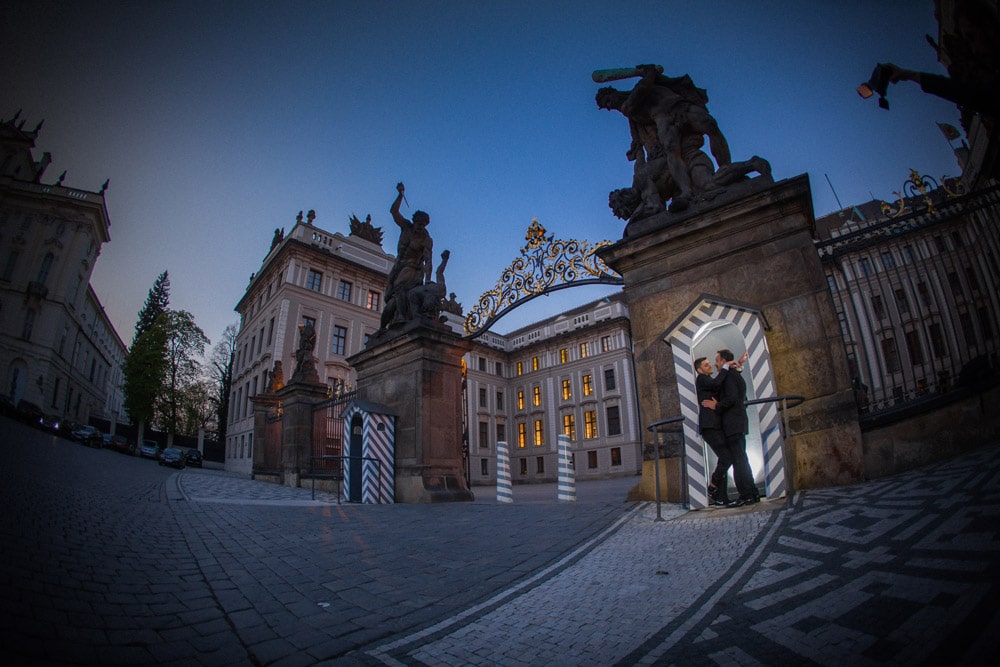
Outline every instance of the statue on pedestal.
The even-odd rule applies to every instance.
[[[400,214],[400,205],[404,198],[405,186],[401,183],[397,183],[398,194],[389,211],[400,229],[396,260],[389,274],[379,332],[417,320],[437,322],[447,292],[443,274],[450,254],[447,250],[442,253],[442,260],[436,275],[437,281],[431,281],[433,241],[426,228],[430,221],[428,214],[419,210],[414,212],[412,222]]]
[[[313,351],[316,343],[316,333],[314,323],[311,319],[307,319],[304,323],[299,325],[300,336],[299,345],[295,353],[296,365],[290,381],[291,383],[302,382],[314,384],[319,382]]]
[[[609,196],[609,205],[617,217],[633,222],[663,213],[669,201],[669,211],[677,213],[685,210],[697,201],[711,199],[728,186],[747,179],[747,174],[757,171],[767,182],[771,181],[770,164],[756,156],[745,162],[732,162],[729,145],[707,108],[708,97],[703,89],[695,87],[689,76],[669,77],[662,75],[663,67],[656,65],[640,65],[634,68],[594,71],[592,78],[597,83],[627,78],[641,77],[631,91],[621,91],[611,87],[602,88],[595,94],[598,108],[620,111],[627,118],[630,132],[630,146],[625,156],[635,164],[632,187],[615,190]],[[716,165],[703,150],[705,136],[709,137],[709,146]]]

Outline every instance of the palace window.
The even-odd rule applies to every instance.
[[[569,378],[561,380],[562,392],[562,396],[563,400],[569,400],[572,398],[571,381]]]
[[[544,461],[544,457],[538,456],[536,459],[536,474],[544,474],[545,470]]]
[[[381,296],[379,292],[375,291],[369,291],[367,295],[366,302],[366,308],[372,310],[378,310],[380,306],[380,300]]]
[[[593,393],[593,379],[590,374],[586,374],[582,376],[583,394],[585,396],[591,396]]]
[[[616,378],[614,368],[609,368],[604,370],[605,390],[607,391],[611,391],[616,389]]]
[[[309,289],[317,292],[321,290],[322,278],[322,272],[310,269],[308,275],[306,287]]]
[[[541,391],[540,386],[537,385],[532,388],[532,397],[533,405],[537,407],[541,405]]]
[[[533,356],[532,359],[532,370],[535,371],[539,370],[540,366],[539,357],[537,356]]]
[[[579,351],[581,359],[589,357],[589,344],[585,342],[579,343]]]
[[[517,390],[517,406],[518,410],[524,410],[524,390]]]
[[[517,363],[516,361],[516,375],[519,376],[523,374],[523,363],[522,361],[518,361]]]
[[[615,448],[611,448],[610,452],[611,458],[611,466],[621,466],[622,464],[621,449],[617,447]]]
[[[484,387],[479,387],[479,407],[484,408],[488,408],[487,389]]]
[[[606,410],[607,424],[608,436],[621,435],[621,423],[619,406],[610,406]]]
[[[598,468],[598,464],[597,453],[595,450],[587,451],[588,465],[588,469],[594,469]]]
[[[518,448],[526,448],[526,422],[518,422],[517,426],[518,428]]]
[[[563,417],[563,434],[567,436],[571,441],[576,439],[575,432],[575,418],[573,414],[565,414]]]
[[[606,352],[610,351],[611,347],[611,336],[603,336],[601,339],[601,346],[602,352]]]
[[[338,285],[337,296],[338,299],[350,302],[351,300],[352,286],[351,282],[341,280]]]
[[[585,432],[584,439],[596,439],[598,435],[596,415],[596,411],[584,411]]]
[[[562,348],[559,350],[559,354],[560,364],[564,364],[568,362],[568,351],[566,348]]]
[[[534,445],[539,447],[544,445],[544,427],[542,419],[536,419],[534,422]]]
[[[498,390],[496,393],[496,407],[497,411],[504,411],[504,396],[503,392]]]
[[[489,426],[488,422],[482,421],[479,424],[479,444],[480,448],[488,448],[490,445],[488,435],[489,430]]]
[[[347,330],[345,326],[334,325],[331,343],[331,354],[344,356],[346,349]]]

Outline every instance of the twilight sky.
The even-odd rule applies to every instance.
[[[592,70],[657,62],[673,77],[687,72],[710,96],[709,106],[738,161],[758,154],[770,161],[776,181],[809,173],[816,216],[840,209],[827,176],[844,206],[875,198],[892,199],[912,168],[936,178],[960,173],[953,154],[935,121],[959,126],[955,105],[920,92],[912,82],[891,87],[888,113],[854,92],[878,61],[944,74],[923,34],[938,35],[931,0],[594,1],[431,1],[345,0],[124,2],[7,0],[0,25],[0,118],[11,118],[20,107],[29,129],[45,118],[34,159],[51,150],[54,159],[42,180],[51,183],[66,169],[66,186],[97,192],[107,178],[111,240],[98,259],[92,283],[126,345],[149,287],[165,268],[172,278],[171,307],[190,311],[213,342],[238,315],[232,310],[267,252],[275,227],[292,228],[298,210],[316,209],[316,226],[346,235],[352,212],[384,228],[384,249],[394,253],[399,233],[388,212],[398,180],[405,182],[410,208],[428,211],[436,252],[452,250],[445,280],[468,311],[519,253],[533,216],[559,239],[619,240],[623,226],[606,205],[608,191],[630,185],[632,166],[624,157],[630,138],[624,116],[596,108]],[[519,309],[495,325],[500,334],[608,292],[594,287],[566,290]],[[628,90],[632,79],[613,84]]]

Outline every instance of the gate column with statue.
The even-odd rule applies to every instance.
[[[693,352],[700,332],[729,325],[734,348],[742,345],[751,353],[751,397],[766,398],[792,393],[808,399],[792,416],[788,441],[792,455],[784,459],[776,448],[774,409],[760,409],[759,432],[769,493],[782,495],[785,475],[796,489],[857,482],[862,477],[862,443],[846,356],[825,275],[814,247],[814,217],[807,175],[773,183],[769,163],[756,156],[744,162],[732,162],[728,144],[705,107],[708,96],[685,76],[667,77],[660,66],[644,65],[634,68],[594,71],[595,83],[640,77],[631,92],[605,86],[595,96],[599,107],[626,115],[632,141],[633,185],[611,192],[608,202],[617,217],[627,221],[622,240],[599,249],[597,255],[624,279],[624,293],[631,317],[640,411],[646,424],[686,415],[685,434],[680,447],[668,452],[687,464],[668,466],[667,499],[704,507],[707,465],[704,446],[697,435],[697,399],[694,393]],[[706,134],[717,168],[702,149]],[[794,462],[794,470],[782,470],[788,460]]]

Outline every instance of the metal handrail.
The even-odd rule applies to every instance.
[[[658,439],[654,444],[654,456],[655,496],[657,515],[655,521],[664,521],[661,511],[660,488],[659,453],[660,445]],[[649,425],[646,429],[654,433],[660,433],[659,427],[670,424],[680,422],[684,420],[684,416],[680,416],[659,421]],[[686,489],[686,464],[684,446],[681,449],[682,486]]]
[[[774,397],[754,399],[745,402],[745,406],[764,404],[781,401],[779,408],[783,414],[782,427],[782,451],[786,466],[786,470],[794,470],[792,453],[787,446],[788,421],[787,410],[798,406],[805,402],[806,398],[799,395],[783,395]],[[657,506],[657,516],[656,521],[663,521],[661,513],[659,459],[659,440],[654,445],[655,477],[655,498]],[[647,426],[647,430],[654,433],[663,432],[660,427],[684,421],[685,416],[678,416],[655,422]],[[682,446],[681,453],[682,486],[687,496],[687,481],[686,448]],[[790,500],[794,493],[793,484],[793,475],[786,473],[787,489],[787,496]]]

